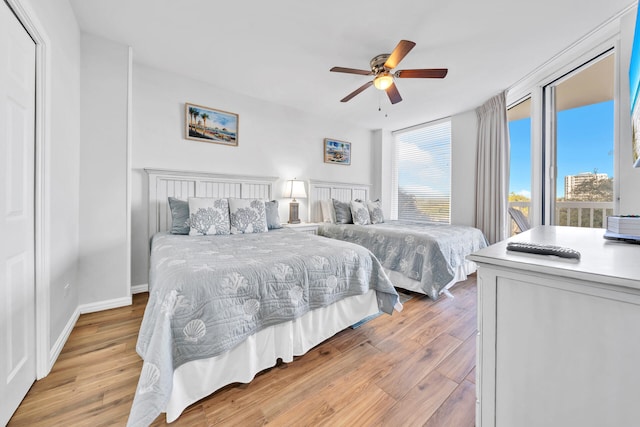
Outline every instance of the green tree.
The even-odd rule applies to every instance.
[[[530,198],[527,197],[522,195],[511,192],[508,198],[509,202],[530,202]]]

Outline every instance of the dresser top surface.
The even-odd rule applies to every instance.
[[[578,278],[585,278],[589,276],[598,276],[597,280],[609,283],[615,283],[640,289],[640,245],[609,240],[602,238],[606,230],[597,228],[585,228],[558,226],[539,226],[469,255],[469,259],[478,263],[501,266]],[[509,251],[506,250],[507,243],[512,241],[552,245],[572,248],[580,252],[581,256],[580,260],[559,258],[554,256],[548,256]],[[597,279],[592,277],[588,279]]]

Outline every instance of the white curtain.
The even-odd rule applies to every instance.
[[[509,137],[506,104],[506,96],[504,92],[486,101],[484,105],[476,109],[478,121],[478,140],[476,182],[476,204],[475,227],[481,229],[491,245],[508,237],[508,200],[509,178]]]

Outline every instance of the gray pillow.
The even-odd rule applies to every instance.
[[[172,222],[170,232],[172,234],[188,235],[190,230],[189,219],[189,206],[187,201],[181,200],[173,197],[169,197],[168,200],[171,212]]]
[[[279,215],[278,202],[276,199],[271,201],[266,201],[265,205],[268,230],[282,228]]]
[[[336,223],[345,224],[352,224],[353,222],[350,206],[350,203],[346,202],[342,202],[335,199],[332,199],[335,211]]]

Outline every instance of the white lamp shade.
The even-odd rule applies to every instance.
[[[386,72],[379,74],[374,80],[374,85],[377,89],[381,90],[385,90],[390,87],[393,83],[393,79],[391,75],[387,72]]]
[[[288,180],[287,183],[284,196],[286,198],[307,198],[306,194],[304,181],[298,180]]]

